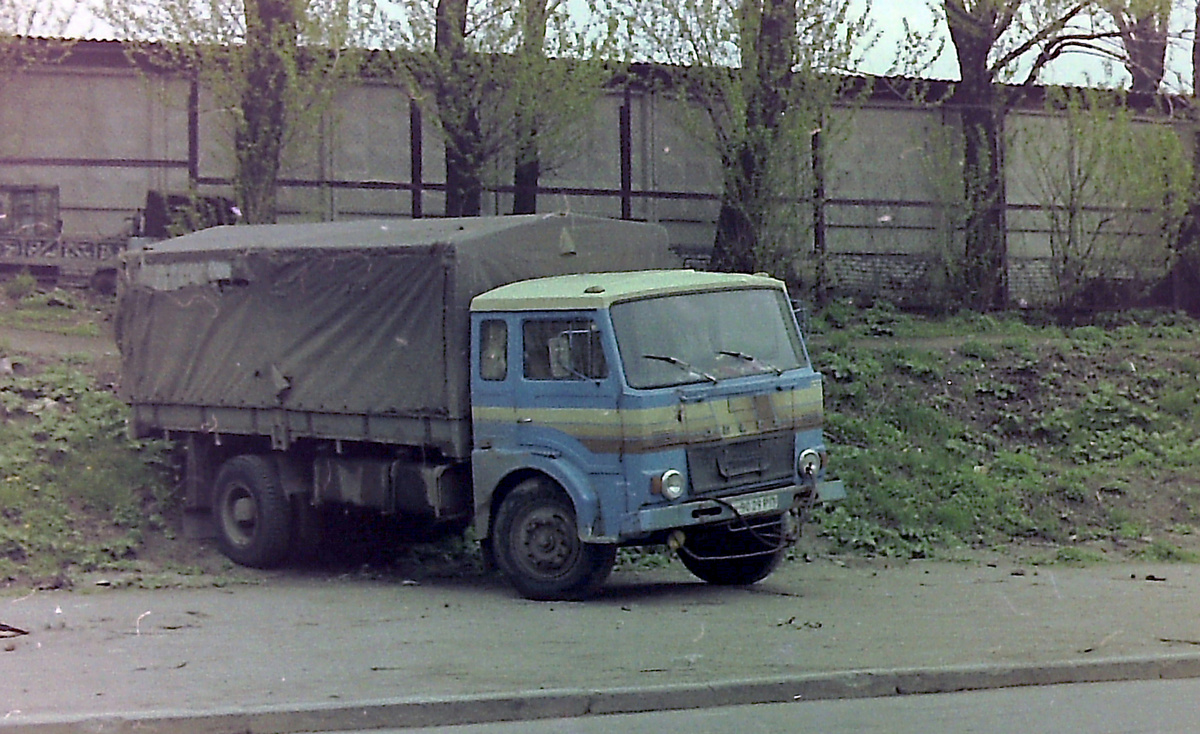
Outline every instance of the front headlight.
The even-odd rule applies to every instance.
[[[803,450],[797,459],[797,473],[801,478],[812,477],[816,476],[822,465],[822,459],[820,453],[812,448]]]
[[[673,469],[669,469],[654,479],[654,490],[666,499],[671,500],[679,499],[683,495],[685,490],[684,483],[684,477],[680,471]]]

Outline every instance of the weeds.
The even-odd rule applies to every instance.
[[[35,292],[38,286],[36,279],[25,269],[5,282],[3,286],[3,292],[10,300],[18,301],[29,296]]]
[[[100,334],[98,312],[74,294],[57,289],[44,293],[36,291],[36,280],[31,289],[14,289],[13,285],[21,276],[5,282],[4,293],[14,302],[12,307],[0,311],[0,325],[19,329],[61,334],[69,336],[96,336]]]
[[[1152,540],[1146,547],[1134,550],[1134,556],[1142,560],[1153,562],[1187,562],[1192,563],[1200,561],[1200,554],[1192,550],[1187,550],[1163,540]]]
[[[146,532],[162,530],[173,501],[168,481],[166,445],[160,442],[137,442],[125,437],[125,407],[114,394],[96,389],[89,377],[69,367],[57,366],[36,374],[0,378],[0,404],[3,408],[0,441],[0,581],[22,579],[43,585],[68,585],[76,571],[124,569]]]
[[[814,361],[826,376],[826,430],[837,475],[846,482],[850,497],[835,511],[818,515],[821,533],[844,549],[886,556],[927,556],[962,548],[1030,541],[1064,544],[1059,562],[1091,562],[1105,555],[1067,546],[1086,542],[1145,558],[1184,560],[1193,552],[1158,539],[1168,533],[1177,540],[1198,519],[1192,507],[1200,486],[1200,426],[1195,425],[1200,360],[1189,346],[1200,332],[1200,325],[1183,315],[1142,312],[1102,318],[1070,328],[1022,323],[1019,317],[960,315],[945,319],[920,319],[876,307],[856,320],[842,303],[830,319],[818,314],[813,322],[855,333],[853,340],[814,338]],[[1171,476],[1169,491],[1156,478]],[[886,313],[887,335],[879,334]],[[899,343],[897,334],[916,335]]]

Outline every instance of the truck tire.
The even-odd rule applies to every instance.
[[[781,562],[786,548],[782,540],[782,519],[772,523],[752,529],[741,527],[726,527],[689,534],[678,554],[680,560],[688,570],[703,581],[716,585],[732,586],[753,584],[769,576]]]
[[[529,599],[541,601],[579,599],[588,596],[604,583],[611,572],[616,554],[616,546],[584,543],[579,537],[573,503],[560,488],[547,481],[532,478],[517,486],[503,501],[498,511],[492,537],[495,560],[501,571],[521,594]]]
[[[218,546],[222,553],[238,564],[258,568],[271,568],[280,565],[288,556],[291,545],[292,508],[282,488],[276,469],[269,460],[257,455],[240,455],[225,462],[215,479],[213,513],[217,532]]]

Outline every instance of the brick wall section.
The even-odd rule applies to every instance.
[[[834,290],[838,295],[888,301],[901,305],[922,308],[943,306],[942,276],[935,258],[920,254],[829,254],[826,261]],[[1009,262],[1009,302],[1016,308],[1050,306],[1056,302],[1056,284],[1049,260],[1044,258],[1012,258]]]

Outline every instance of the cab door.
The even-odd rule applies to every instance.
[[[520,371],[515,409],[518,442],[532,449],[540,449],[555,455],[568,456],[577,467],[589,474],[619,474],[620,419],[617,409],[619,383],[613,369],[614,357],[610,340],[593,314],[585,313],[523,314],[520,335]]]
[[[471,394],[473,443],[474,453],[494,451],[512,451],[516,449],[515,383],[517,378],[511,366],[520,362],[513,358],[519,353],[514,343],[510,321],[502,315],[487,313],[472,316]]]

